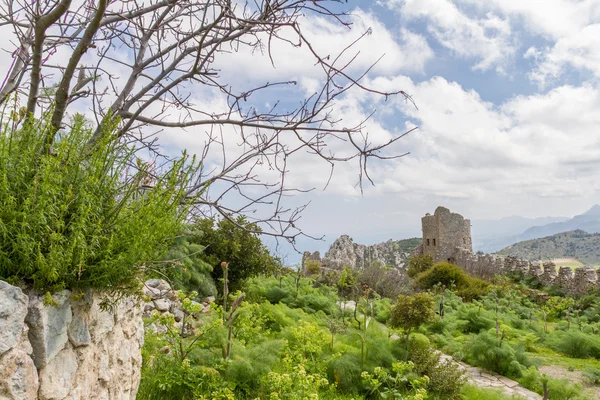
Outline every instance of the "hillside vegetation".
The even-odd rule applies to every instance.
[[[395,244],[401,252],[406,253],[410,253],[422,243],[422,238],[411,238],[407,239],[404,239],[396,241],[395,240]]]
[[[532,261],[537,260],[543,260],[559,258],[575,258],[583,263],[587,265],[593,265],[600,264],[600,234],[596,233],[587,233],[581,230],[575,230],[541,238],[524,241],[509,246],[498,252],[501,255],[511,255],[523,259]]]

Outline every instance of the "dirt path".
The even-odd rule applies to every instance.
[[[580,383],[584,388],[586,394],[594,396],[591,398],[600,399],[600,387],[591,385],[585,380],[583,376],[581,371],[570,371],[567,369],[559,366],[553,365],[543,366],[539,367],[539,372],[549,376],[553,378],[560,379],[567,379],[573,383]]]
[[[451,356],[442,353],[441,362],[448,359],[452,360],[461,366],[465,371],[470,382],[474,385],[479,387],[500,389],[508,396],[519,396],[524,399],[531,400],[542,400],[542,396],[523,387],[517,382],[503,376],[493,373],[488,372],[480,368],[474,367],[462,362],[453,360]]]

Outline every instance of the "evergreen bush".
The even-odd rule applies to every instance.
[[[9,121],[3,120],[0,133],[0,262],[0,278],[12,281],[24,281],[41,290],[77,289],[90,287],[116,292],[134,292],[138,287],[138,278],[145,265],[155,260],[165,251],[180,229],[187,210],[183,203],[186,187],[197,167],[184,156],[160,170],[156,170],[136,156],[136,150],[115,139],[109,132],[105,132],[103,139],[91,145],[92,130],[88,128],[83,116],[75,116],[69,129],[59,132],[50,149],[45,142],[46,120],[32,120],[23,125],[15,126]]]

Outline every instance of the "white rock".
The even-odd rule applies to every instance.
[[[16,347],[3,354],[0,358],[0,399],[5,400],[33,400],[37,399],[38,387],[38,377],[37,370],[31,357],[17,345]]]
[[[21,334],[27,312],[28,302],[28,296],[24,294],[20,288],[11,285],[3,281],[0,281],[0,355],[15,346]]]
[[[39,377],[40,382],[39,397],[42,400],[62,400],[68,395],[72,387],[73,379],[78,367],[76,354],[74,350],[69,347],[67,347],[55,356],[45,367],[40,370]]]
[[[157,299],[153,301],[154,304],[156,309],[163,312],[169,311],[171,303],[170,302],[168,299]]]
[[[152,299],[157,299],[166,297],[173,293],[173,292],[170,286],[166,281],[159,279],[151,279],[146,281],[143,288],[143,292],[147,295]]]
[[[81,310],[76,310],[74,314],[68,328],[68,336],[71,343],[74,347],[86,346],[90,344],[91,340],[90,334],[87,323],[86,319]]]
[[[89,320],[88,327],[92,341],[97,344],[105,334],[113,330],[115,323],[115,315],[111,312],[107,310],[102,310],[99,305],[100,300],[96,298],[89,311],[88,320]]]
[[[34,361],[38,369],[43,367],[55,357],[64,347],[68,340],[67,328],[71,322],[72,316],[71,308],[69,299],[72,292],[65,290],[53,295],[53,299],[57,302],[57,306],[45,306],[43,303],[43,296],[35,294],[30,294],[28,313],[25,320],[29,327],[29,336],[31,344],[33,348]]]
[[[185,316],[184,312],[182,310],[176,309],[173,313],[176,322],[179,322],[183,320]]]

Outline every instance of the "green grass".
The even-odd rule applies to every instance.
[[[514,395],[510,396],[506,394],[501,390],[497,389],[491,389],[478,387],[471,385],[465,385],[462,392],[463,398],[465,400],[525,400],[523,397]]]
[[[587,368],[600,368],[600,360],[592,358],[580,359],[567,357],[560,353],[546,347],[538,347],[536,353],[529,353],[533,359],[538,361],[542,365],[555,365],[570,370],[582,371]]]

